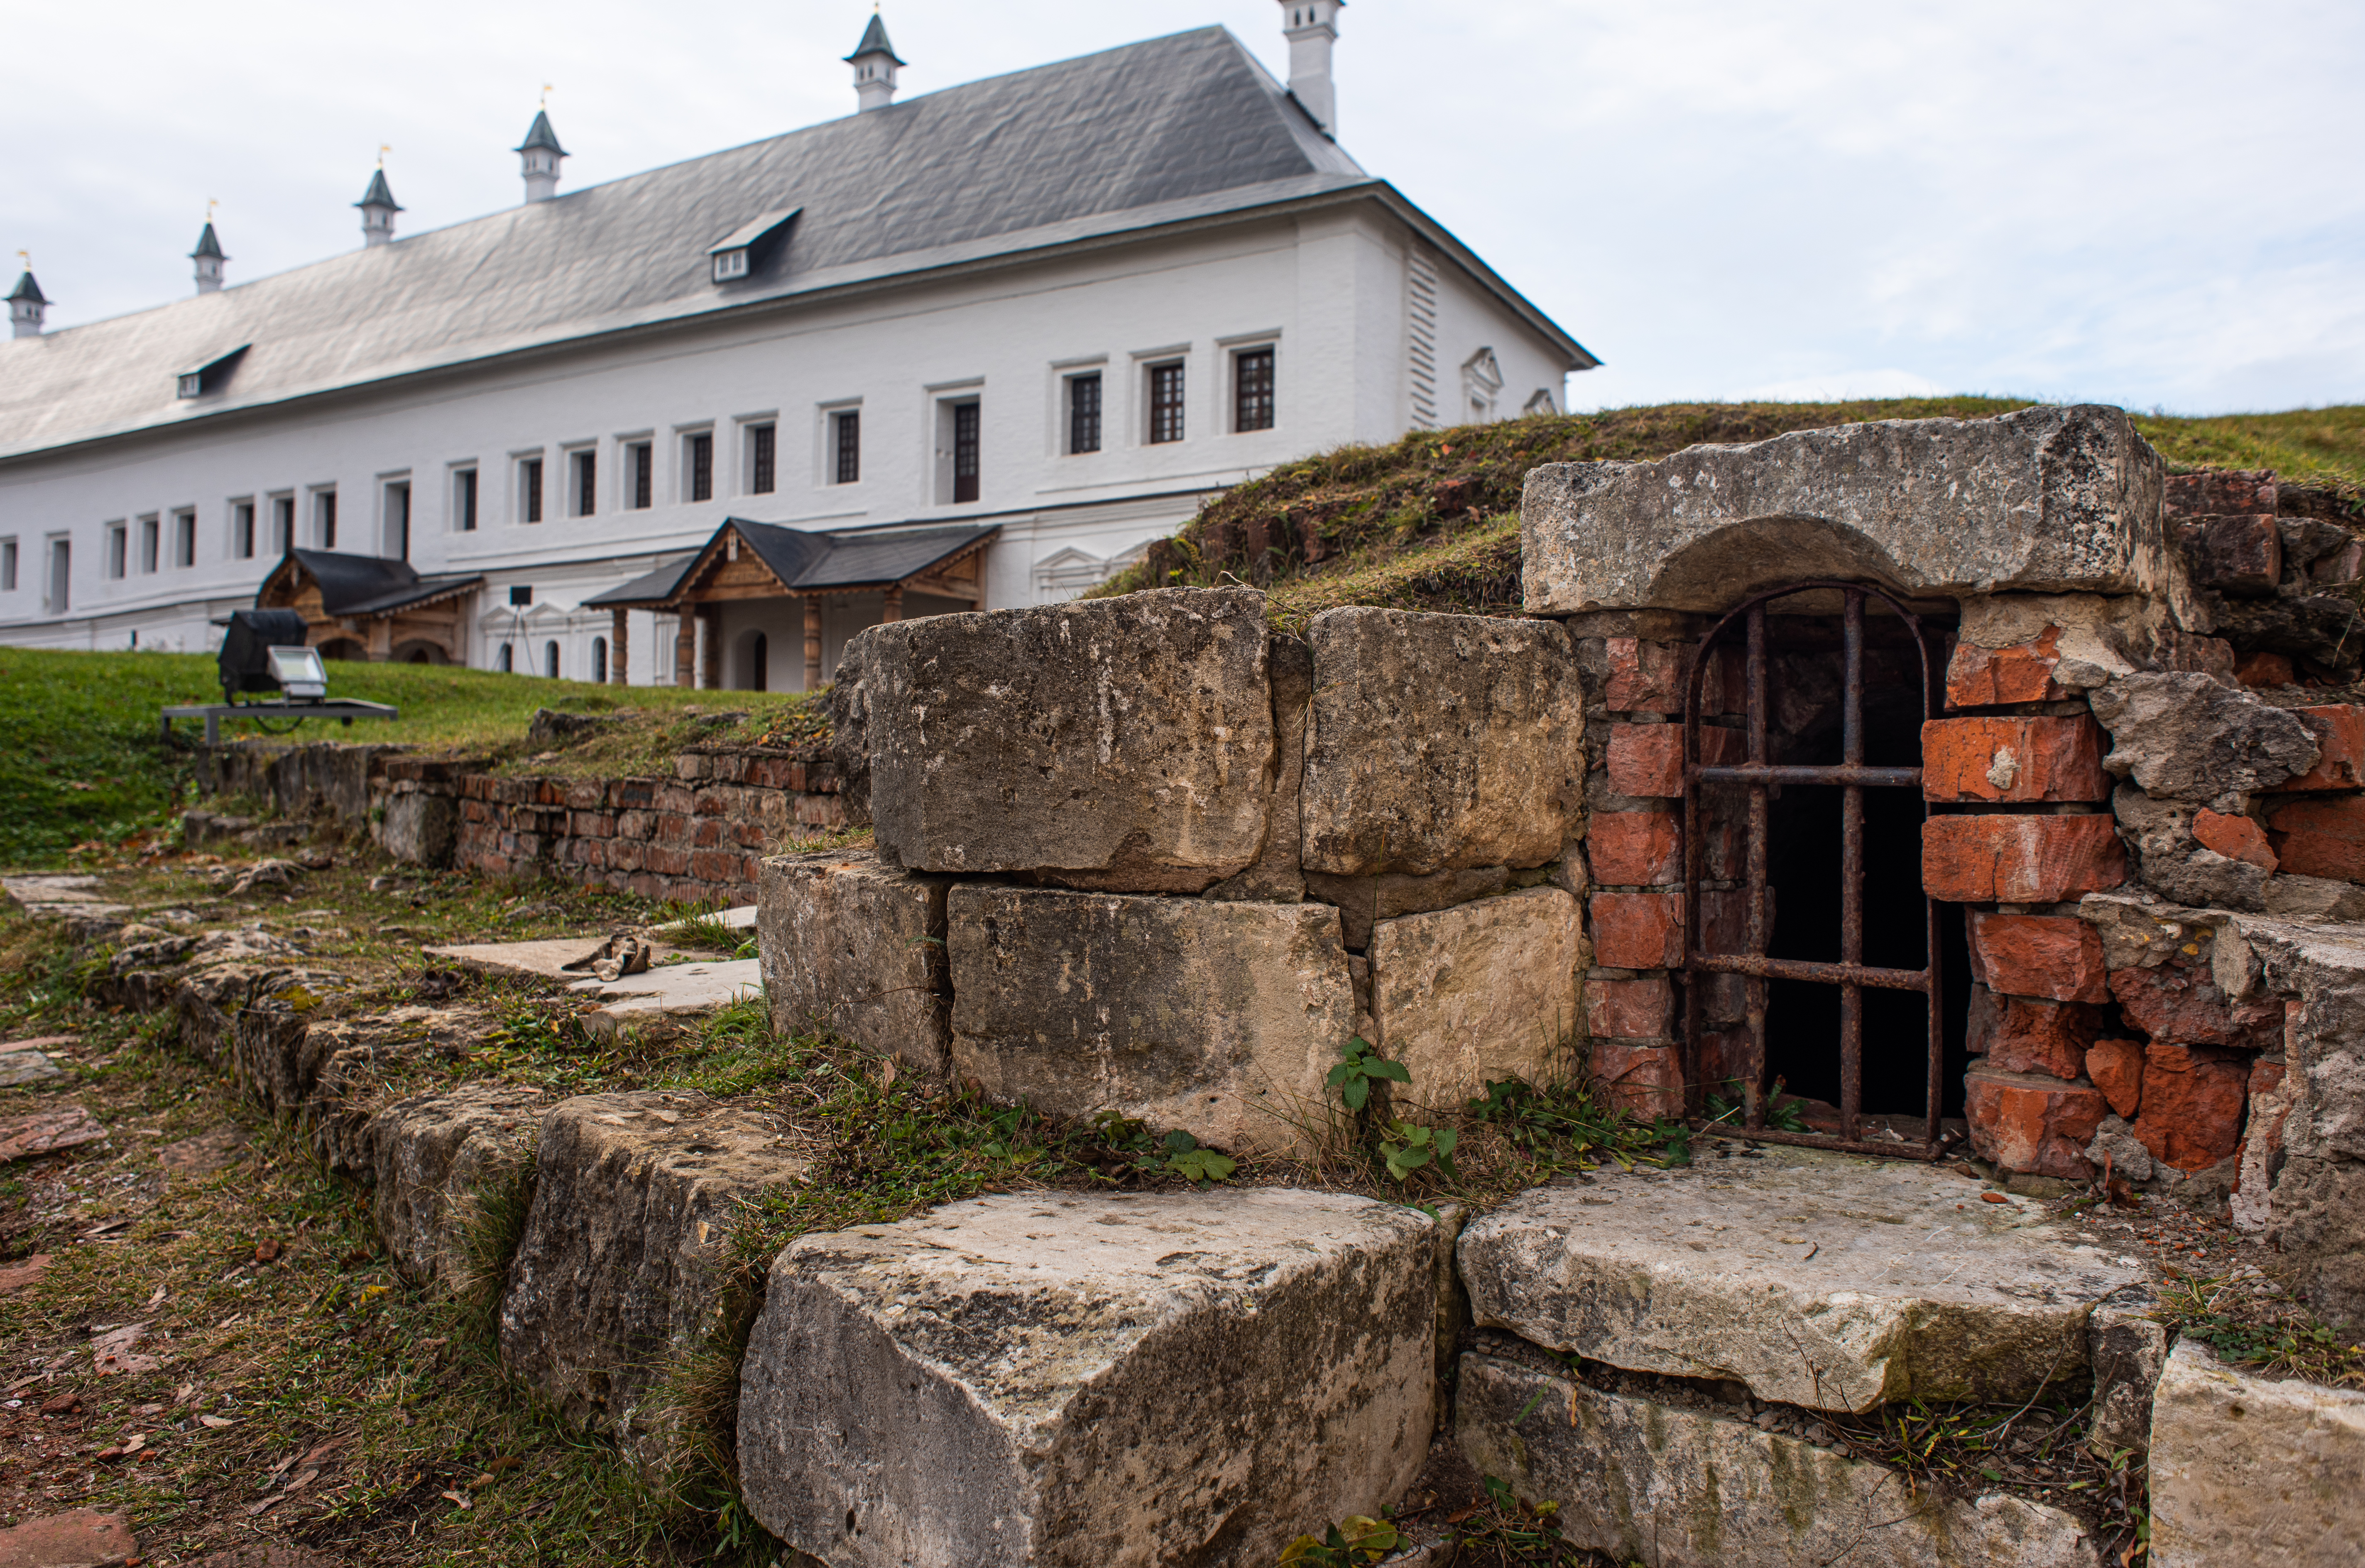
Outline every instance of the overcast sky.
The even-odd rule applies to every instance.
[[[1338,52],[1342,143],[1445,224],[1607,363],[1572,382],[1575,408],[1683,398],[1979,391],[2209,412],[2365,401],[2365,6],[2343,0],[1351,0]],[[126,313],[189,293],[189,251],[212,197],[233,282],[286,269],[358,244],[356,200],[383,142],[405,234],[466,219],[518,200],[517,145],[546,82],[571,189],[841,115],[854,106],[845,64],[869,7],[838,0],[669,7],[617,1],[417,0],[385,7],[236,0],[14,7],[0,68],[0,252],[28,249],[58,326]],[[1277,0],[893,0],[885,10],[909,95],[1207,23],[1225,23],[1285,76]]]

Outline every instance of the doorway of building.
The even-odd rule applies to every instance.
[[[768,690],[768,642],[767,634],[761,632],[752,632],[743,635],[739,641],[740,651],[738,678],[734,684],[741,689],[761,692]]]
[[[1921,724],[1935,715],[1945,628],[1873,587],[1815,582],[1765,594],[1733,612],[1702,641],[1687,717],[1687,1078],[1698,1114],[1710,1094],[1748,1107],[1730,1122],[1754,1121],[1753,1136],[1934,1154],[1941,1117],[1960,1113],[1968,975],[1960,909],[1927,900],[1921,883]]]

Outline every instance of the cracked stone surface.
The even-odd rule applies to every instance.
[[[946,878],[901,871],[867,853],[837,851],[767,858],[761,866],[758,924],[764,991],[774,1029],[790,1035],[823,1024],[846,1038],[936,1079],[945,1075],[949,1040],[949,990],[946,952]]]
[[[1536,1188],[1467,1226],[1459,1249],[1477,1323],[1630,1371],[1743,1382],[1761,1400],[1859,1413],[1900,1398],[2016,1400],[2086,1367],[2088,1316],[2097,1302],[2145,1276],[2139,1263],[2098,1250],[2023,1200],[1987,1204],[1977,1182],[1912,1163],[1773,1148],[1757,1159],[1711,1161],[1670,1172],[1602,1173],[1590,1184]]]
[[[2200,1342],[2185,1338],[2173,1350],[2155,1394],[2150,1452],[2151,1561],[2158,1568],[2217,1568],[2221,1565],[2273,1563],[2279,1568],[2351,1568],[2365,1558],[2365,1392],[2327,1388],[2298,1380],[2270,1381],[2224,1365]]]
[[[375,1177],[371,1196],[375,1226],[396,1260],[413,1278],[454,1284],[472,1269],[466,1232],[485,1194],[520,1181],[530,1161],[540,1121],[549,1103],[539,1091],[502,1083],[478,1083],[398,1101],[371,1116],[363,1134]]]
[[[1266,1567],[1311,1522],[1376,1512],[1408,1485],[1429,1449],[1436,1405],[1434,1319],[1442,1229],[1421,1212],[1350,1195],[1270,1188],[1190,1193],[1005,1195],[966,1201],[901,1223],[798,1238],[777,1258],[742,1373],[738,1452],[744,1494],[753,1516],[781,1539],[841,1568],[999,1568],[1003,1565]]]

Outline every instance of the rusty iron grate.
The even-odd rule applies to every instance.
[[[1922,720],[1933,719],[1935,684],[1924,628],[1904,603],[1875,587],[1839,581],[1807,581],[1758,595],[1726,615],[1702,637],[1687,679],[1684,721],[1684,886],[1687,1113],[1697,1124],[1704,1119],[1705,981],[1716,973],[1745,976],[1746,1056],[1740,1071],[1743,1092],[1743,1125],[1721,1124],[1721,1129],[1755,1140],[1927,1159],[1940,1155],[1944,1042],[1938,911],[1924,894],[1924,965],[1917,971],[1864,965],[1864,790],[1922,786],[1921,767],[1866,767],[1863,715],[1865,616],[1867,596],[1877,596],[1904,622],[1920,654]],[[1844,598],[1842,763],[1834,766],[1775,765],[1768,751],[1769,665],[1766,605],[1812,589],[1835,591]],[[1837,787],[1844,791],[1841,832],[1841,960],[1833,964],[1769,957],[1769,791],[1773,786]],[[1789,1132],[1765,1126],[1767,989],[1771,980],[1831,984],[1840,988],[1840,1132],[1836,1135]],[[1867,987],[1922,992],[1927,1002],[1926,1117],[1921,1144],[1871,1141],[1862,1137],[1863,991]],[[1744,952],[1706,952],[1702,911],[1705,857],[1700,788],[1721,782],[1747,787]],[[1737,627],[1745,633],[1745,762],[1709,765],[1701,760],[1703,687],[1721,644]]]

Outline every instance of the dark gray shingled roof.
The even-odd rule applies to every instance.
[[[296,548],[266,577],[257,603],[291,561],[309,575],[320,589],[323,611],[333,617],[348,617],[384,614],[483,584],[482,575],[456,574],[423,577],[407,562],[393,559]]]
[[[822,532],[734,519],[726,519],[713,538],[734,530],[790,590],[803,592],[846,591],[891,586],[928,570],[1001,532],[998,525],[957,526],[908,532]],[[684,560],[586,599],[586,606],[647,605],[668,600],[707,550],[705,546]]]
[[[374,172],[364,196],[353,205],[357,207],[384,207],[398,211],[406,210],[394,199],[381,167]]]
[[[538,148],[546,149],[557,152],[562,156],[568,156],[557,139],[545,111],[539,109],[522,143],[512,151],[521,152]]]
[[[41,292],[34,276],[28,268],[22,274],[6,298],[11,302],[26,300],[45,305],[49,302]]]
[[[190,259],[210,258],[228,260],[219,245],[213,224],[208,221],[205,225],[196,247],[190,254]]]
[[[899,66],[905,66],[909,63],[896,57],[880,17],[874,12],[855,51],[844,59],[849,63],[873,53],[885,53]]]
[[[957,87],[371,248],[154,309],[0,345],[0,458],[605,335],[759,307],[1183,222],[1309,201],[1378,198],[1415,224],[1585,366],[1591,357],[1447,234],[1336,147],[1226,28],[1210,27]],[[714,286],[707,249],[761,214],[802,208],[783,252],[741,282]],[[254,345],[219,395],[198,405],[174,400],[168,374],[226,342]]]

